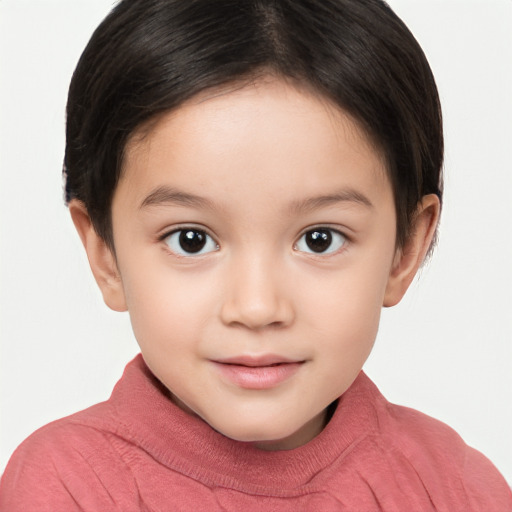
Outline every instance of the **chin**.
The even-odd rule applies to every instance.
[[[230,425],[226,428],[217,428],[211,425],[216,430],[225,436],[236,441],[254,444],[257,448],[270,451],[277,450],[285,450],[294,448],[306,443],[309,439],[305,439],[301,431],[301,426],[285,426],[273,425],[270,429],[268,421],[266,424],[254,425],[241,424],[235,425]]]
[[[220,429],[218,431],[228,438],[242,442],[276,442],[281,439],[288,437],[294,433],[292,432],[286,432],[276,431],[272,429],[268,430],[268,425],[266,429],[262,429],[253,427]]]

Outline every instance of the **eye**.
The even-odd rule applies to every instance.
[[[169,247],[172,252],[180,256],[198,256],[218,250],[218,246],[216,243],[206,232],[199,229],[191,228],[184,228],[173,232],[166,236],[163,240]]]
[[[296,249],[302,252],[320,254],[331,254],[341,249],[345,244],[347,240],[345,236],[338,231],[327,228],[316,228],[308,231],[301,236],[295,246]]]

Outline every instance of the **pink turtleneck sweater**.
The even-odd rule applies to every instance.
[[[393,405],[386,401],[371,381],[362,372],[340,401],[333,417],[322,433],[309,443],[295,450],[274,452],[260,451],[249,444],[233,441],[218,433],[201,420],[185,413],[170,401],[166,392],[138,356],[128,366],[108,401],[43,427],[27,439],[15,452],[3,476],[0,487],[0,512],[50,512],[231,511],[277,511],[424,512],[428,511],[459,512],[512,512],[512,495],[502,476],[484,456],[466,445],[453,430],[439,422],[413,410]]]

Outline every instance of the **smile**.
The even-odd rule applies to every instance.
[[[276,356],[250,357],[244,356],[242,357],[212,361],[216,369],[225,380],[242,388],[258,390],[269,389],[277,386],[292,377],[300,368],[305,361],[296,361],[286,359]]]

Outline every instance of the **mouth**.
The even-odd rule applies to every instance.
[[[294,360],[274,355],[254,356],[240,356],[232,358],[211,361],[224,380],[241,388],[257,390],[268,389],[276,387],[289,379],[296,374],[306,361],[302,360]]]
[[[221,364],[227,364],[250,367],[262,367],[275,366],[285,364],[299,363],[304,361],[286,358],[278,355],[266,354],[265,355],[255,356],[244,355],[231,358],[219,359],[214,361]]]

